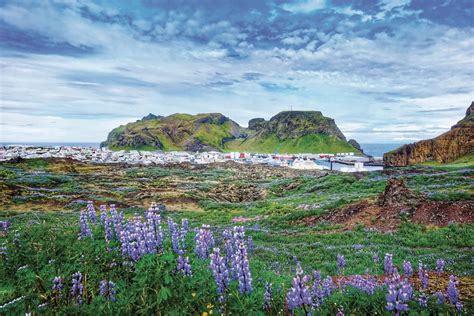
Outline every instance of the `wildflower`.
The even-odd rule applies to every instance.
[[[413,289],[407,279],[401,279],[397,271],[395,269],[393,275],[388,284],[388,292],[386,296],[386,309],[392,311],[396,311],[397,315],[401,312],[405,312],[409,311],[408,302],[411,298],[413,293]]]
[[[337,255],[337,262],[338,274],[343,274],[343,272],[345,265],[345,257],[342,255]]]
[[[344,316],[344,314],[343,307],[339,307],[341,308],[338,308],[336,315],[337,316]]]
[[[210,265],[217,287],[218,294],[220,294],[222,298],[228,286],[229,282],[229,272],[225,264],[224,259],[220,254],[220,248],[214,248],[212,254],[210,255],[211,261]]]
[[[180,238],[181,238],[179,229],[178,224],[174,222],[171,220],[170,224],[170,228],[172,243],[172,247],[173,251],[177,254],[181,254],[185,252],[180,249]]]
[[[208,225],[203,224],[201,228],[198,231],[195,238],[196,245],[195,250],[198,257],[202,259],[206,259],[209,255],[210,248],[214,246],[214,241],[211,230],[210,231],[210,226]]]
[[[83,288],[82,279],[82,274],[79,272],[77,272],[72,275],[72,285],[71,294],[73,301],[77,303],[75,304],[81,305],[82,303]]]
[[[100,222],[103,226],[104,225],[105,219],[108,215],[107,214],[107,209],[106,205],[101,205],[99,206],[100,212]]]
[[[438,304],[441,305],[445,303],[445,298],[442,292],[440,291],[439,290],[436,294]]]
[[[89,219],[92,224],[95,224],[97,222],[97,218],[95,209],[92,201],[88,201],[87,204],[87,211]]]
[[[0,221],[0,231],[6,233],[8,230],[11,224],[10,222],[6,221]]]
[[[423,289],[427,289],[428,285],[428,278],[429,278],[427,269],[425,267],[421,261],[419,263],[419,267],[418,274],[422,290]]]
[[[53,280],[53,284],[52,288],[54,300],[57,302],[61,299],[62,295],[63,285],[62,278],[60,277],[55,277]]]
[[[329,276],[327,276],[323,281],[322,285],[322,289],[325,297],[326,297],[330,296],[332,292],[336,287],[331,277]]]
[[[386,275],[390,275],[394,273],[393,257],[392,254],[387,253],[386,255],[385,253],[384,264],[384,272]]]
[[[115,283],[111,281],[103,280],[100,283],[99,289],[100,295],[104,297],[104,298],[113,302],[117,301],[116,300],[116,294]]]
[[[182,219],[181,223],[180,238],[181,246],[184,250],[186,247],[186,238],[189,228],[189,223],[188,219],[184,218],[185,219]]]
[[[428,300],[427,296],[423,293],[422,293],[418,300],[421,306],[423,307],[427,307]]]
[[[379,261],[379,256],[376,254],[374,254],[372,258],[374,263],[374,265],[378,265]]]
[[[232,265],[233,270],[237,277],[239,285],[239,289],[240,293],[250,293],[252,290],[252,280],[249,265],[247,250],[245,243],[242,240],[238,243],[236,252],[234,255]]]
[[[298,264],[296,276],[293,278],[292,285],[286,296],[287,305],[290,310],[295,310],[302,307],[305,311],[305,314],[307,314],[307,310],[306,307],[312,305],[312,301],[310,289],[308,285],[309,280],[309,276],[304,275],[303,271]]]
[[[453,305],[459,310],[463,309],[462,308],[462,305],[459,299],[459,291],[457,288],[458,282],[455,276],[451,275],[449,279],[449,281],[447,289],[447,295],[450,302]]]
[[[264,304],[263,306],[265,310],[269,310],[271,307],[271,302],[273,297],[272,284],[273,283],[267,282],[265,284],[265,288],[263,296],[264,300]]]
[[[321,276],[319,271],[314,271],[313,273],[313,277],[314,281],[312,289],[312,300],[313,304],[312,308],[315,309],[319,308],[322,304],[324,300],[325,295],[322,287]]]
[[[403,264],[403,269],[405,277],[411,277],[413,274],[413,269],[411,263],[408,261],[404,261]]]
[[[111,218],[108,217],[110,216],[104,215],[106,216],[100,219],[104,221],[103,222],[105,233],[105,239],[108,244],[113,238],[113,233],[112,222]]]
[[[178,262],[177,266],[177,270],[186,276],[190,276],[192,275],[190,261],[189,262],[189,257],[184,257],[183,259],[182,255],[179,255],[177,261]]]
[[[441,273],[444,271],[445,264],[445,260],[441,259],[437,259],[436,264],[436,272]]]
[[[89,226],[87,213],[85,211],[81,211],[80,214],[80,232],[79,237],[80,239],[85,238],[92,238],[92,232]]]

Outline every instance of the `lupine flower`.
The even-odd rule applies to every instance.
[[[394,273],[393,257],[392,254],[387,254],[389,253],[385,254],[384,263],[384,272],[386,275],[390,275]]]
[[[53,280],[53,284],[52,289],[54,298],[57,303],[61,298],[62,297],[63,283],[61,277],[55,277]]]
[[[220,248],[214,248],[210,256],[211,260],[210,266],[217,286],[217,290],[222,299],[226,289],[227,289],[229,282],[229,272],[225,264],[224,259],[220,254]]]
[[[273,296],[272,283],[268,282],[265,283],[265,288],[263,296],[264,302],[264,306],[263,306],[265,310],[269,310],[271,307],[271,302],[273,298]]]
[[[9,227],[10,227],[10,222],[6,221],[0,221],[0,231],[5,233],[7,232]]]
[[[459,310],[463,309],[462,308],[462,305],[459,299],[459,291],[457,288],[458,282],[455,276],[451,275],[449,279],[449,281],[447,289],[447,295],[450,302],[453,305]]]
[[[113,233],[112,220],[106,213],[104,218],[101,217],[101,220],[103,220],[104,229],[105,233],[105,239],[108,244],[113,238]]]
[[[248,258],[246,245],[245,245],[244,241],[240,240],[237,246],[237,249],[234,255],[232,263],[232,268],[237,278],[239,285],[239,289],[240,293],[250,293],[252,290],[252,280],[250,271]]]
[[[360,244],[355,244],[352,246],[354,250],[359,251],[363,249],[364,247],[364,245]]]
[[[427,307],[428,300],[427,296],[423,293],[422,293],[419,298],[418,300],[420,305],[423,307]]]
[[[224,229],[223,233],[222,234],[224,241],[224,243],[226,254],[225,260],[227,265],[230,265],[234,254],[235,248],[233,234],[232,230],[228,229]]]
[[[421,261],[419,263],[419,267],[418,274],[422,290],[423,289],[427,289],[428,285],[428,278],[429,278],[427,269],[425,267]]]
[[[312,305],[312,299],[310,289],[308,285],[309,280],[309,276],[304,275],[302,268],[298,263],[297,268],[297,272],[295,277],[293,278],[292,285],[286,296],[287,305],[290,310],[295,310],[302,307],[307,313],[306,308]]]
[[[103,280],[100,283],[99,289],[100,295],[104,297],[104,298],[113,302],[117,301],[116,300],[116,294],[115,283],[111,281]]]
[[[339,308],[338,309],[336,315],[337,316],[344,316],[343,307]]]
[[[87,204],[87,211],[90,222],[93,224],[97,223],[97,218],[95,208],[92,201],[88,201]]]
[[[328,276],[323,280],[322,289],[325,297],[326,297],[330,296],[332,292],[336,287],[331,277],[329,276]]]
[[[408,302],[412,298],[413,290],[409,282],[405,279],[400,278],[398,273],[395,269],[393,275],[388,282],[388,292],[386,296],[386,309],[388,310],[395,311],[397,315],[401,312],[405,312],[409,311]]]
[[[325,295],[322,287],[321,276],[319,271],[314,271],[313,273],[313,277],[314,281],[312,289],[312,300],[313,304],[312,308],[315,309],[319,308],[322,304],[324,300]]]
[[[379,261],[379,256],[376,254],[374,254],[372,258],[375,265],[378,265]]]
[[[177,266],[177,270],[186,276],[190,276],[192,275],[190,261],[189,262],[189,257],[184,257],[184,259],[182,255],[179,255],[177,261],[178,262]]]
[[[249,253],[253,253],[254,249],[254,242],[252,236],[248,236],[247,241]]]
[[[212,233],[210,229],[210,226],[208,225],[203,224],[201,228],[198,231],[196,235],[195,240],[196,244],[195,251],[199,259],[206,259],[209,255],[210,250],[214,245],[214,241]]]
[[[106,205],[101,205],[99,206],[100,212],[100,222],[103,226],[104,225],[105,219],[108,215],[107,214],[107,209]]]
[[[436,294],[438,304],[441,305],[445,303],[445,299],[444,294],[440,291],[439,290]]]
[[[184,218],[181,222],[180,239],[182,249],[185,249],[186,247],[186,238],[189,228],[189,223],[188,219]]]
[[[72,282],[71,295],[73,300],[76,304],[81,305],[82,303],[83,288],[82,279],[82,274],[79,272],[77,272],[72,275]]]
[[[180,238],[181,240],[180,232],[178,224],[174,222],[171,219],[171,222],[169,222],[171,235],[172,243],[172,247],[173,251],[177,254],[181,254],[185,252],[180,248]]]
[[[79,237],[80,239],[85,238],[92,238],[92,232],[89,226],[88,220],[88,216],[86,212],[85,211],[81,211],[80,214],[80,233]]]
[[[440,258],[441,259],[437,259],[436,264],[436,270],[438,273],[442,273],[444,270],[445,264],[445,260],[444,260]]]
[[[377,286],[377,282],[375,278],[372,276],[366,275],[368,276],[355,275],[343,283],[346,285],[348,285],[358,289],[366,293],[371,295],[374,293]]]
[[[342,274],[345,266],[345,257],[342,255],[337,255],[337,262],[338,274]]]
[[[408,261],[404,261],[403,264],[403,268],[405,277],[411,277],[413,274],[413,269],[411,263]]]

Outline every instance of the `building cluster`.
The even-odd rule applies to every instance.
[[[297,169],[331,169],[330,160],[336,161],[357,162],[357,170],[352,171],[371,171],[362,169],[365,158],[356,156],[352,153],[343,153],[335,155],[331,154],[297,154],[293,155],[283,154],[259,154],[239,152],[221,153],[223,152],[208,152],[194,153],[184,152],[138,151],[134,150],[126,151],[112,151],[104,148],[64,146],[44,147],[39,147],[16,145],[4,146],[0,148],[0,161],[5,161],[17,158],[29,159],[36,158],[55,158],[72,159],[84,162],[101,163],[118,163],[147,165],[158,164],[186,163],[199,164],[205,164],[219,162],[233,161],[250,164],[266,164],[274,166],[282,166]],[[350,167],[344,165],[346,170],[341,171],[351,172]]]

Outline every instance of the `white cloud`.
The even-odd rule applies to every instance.
[[[324,0],[299,0],[291,3],[287,3],[282,6],[283,9],[294,13],[308,13],[319,9],[323,9],[326,5],[326,1]]]

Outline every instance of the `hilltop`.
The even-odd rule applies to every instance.
[[[474,153],[474,101],[468,108],[465,117],[456,124],[447,132],[433,139],[424,140],[411,144],[404,145],[388,153],[384,154],[384,163],[388,166],[404,166],[428,162],[445,163],[452,162],[461,157]]]
[[[150,114],[135,122],[120,126],[111,131],[106,140],[100,145],[114,150],[127,149],[171,151],[175,150],[196,151],[240,151],[257,152],[314,153],[361,152],[353,145],[358,143],[352,140],[349,143],[332,118],[325,117],[320,111],[286,111],[277,114],[267,121],[262,118],[251,119],[247,128],[241,127],[238,123],[219,113],[207,113],[194,115],[186,114],[174,114],[166,117]]]

